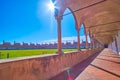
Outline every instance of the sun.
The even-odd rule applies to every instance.
[[[49,3],[48,4],[48,8],[50,11],[54,11],[54,7],[55,8],[53,3],[51,2]]]

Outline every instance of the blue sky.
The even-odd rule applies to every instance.
[[[8,42],[14,42],[12,41],[21,42],[28,42],[38,43],[43,42],[49,40],[53,40],[57,39],[57,24],[55,19],[54,16],[53,12],[49,11],[47,5],[50,1],[51,0],[1,0],[0,3],[0,44],[4,40]],[[73,17],[72,14],[71,15],[65,16],[63,17],[62,24],[62,37],[64,38],[77,36],[77,34],[75,28],[75,22]],[[82,30],[81,32],[81,36],[85,35],[84,34]],[[65,13],[69,12],[69,10],[66,10]]]

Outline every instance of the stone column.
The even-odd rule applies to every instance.
[[[111,39],[112,39],[111,46],[112,51],[114,48],[113,49],[113,44],[114,40],[112,36]]]
[[[90,48],[92,49],[93,48],[92,41],[92,36],[90,31],[89,31],[90,43]]]
[[[119,53],[118,49],[117,40],[116,38],[118,37],[115,37],[115,44],[117,53]]]
[[[99,42],[97,40],[97,46],[95,47],[99,48]]]
[[[56,53],[60,54],[63,54],[62,49],[62,45],[61,32],[61,23],[62,17],[58,16],[56,18],[58,26],[58,44],[57,49],[58,47],[58,52]]]
[[[80,44],[80,29],[77,29],[77,31],[78,37],[77,35],[78,43],[78,51],[81,51],[80,47],[81,49]]]
[[[113,49],[112,46],[112,42],[111,45],[111,49]]]
[[[90,44],[92,50],[93,48],[93,41],[92,36],[90,39]]]
[[[96,39],[95,42],[96,48],[98,48],[98,43]]]
[[[88,49],[88,40],[87,33],[85,34],[86,40],[86,49]]]
[[[93,37],[92,41],[93,49],[95,48],[95,41]]]
[[[94,48],[96,48],[97,44],[96,45],[96,40],[94,38]]]

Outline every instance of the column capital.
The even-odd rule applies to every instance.
[[[79,31],[80,31],[80,27],[76,24],[76,30]]]
[[[55,19],[58,20],[62,20],[64,18],[61,16],[55,16]]]

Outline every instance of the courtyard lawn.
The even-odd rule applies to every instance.
[[[35,49],[31,50],[0,50],[0,59],[4,59],[8,57],[11,58],[21,57],[26,56],[32,56],[37,55],[50,54],[56,54],[57,50],[58,49]],[[77,51],[77,49],[63,49],[64,52]],[[8,55],[7,56],[7,54],[8,54]]]

